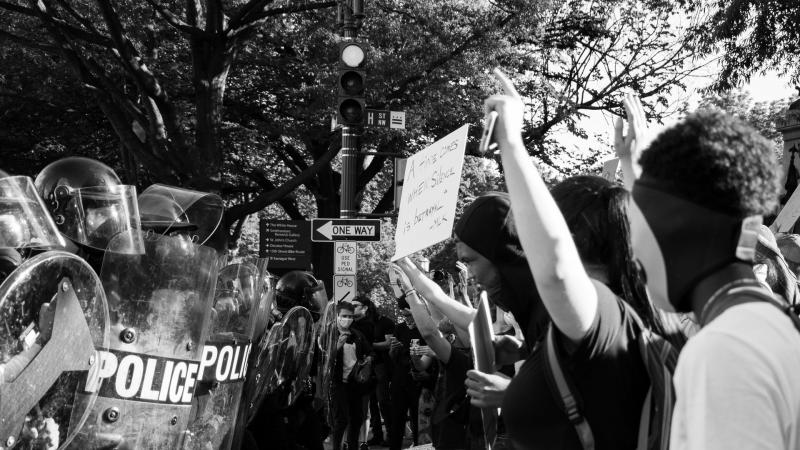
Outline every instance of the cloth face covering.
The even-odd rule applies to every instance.
[[[697,283],[723,267],[737,261],[753,262],[761,216],[741,218],[715,211],[669,193],[656,181],[645,178],[635,181],[632,194],[633,201],[629,210],[632,241],[635,254],[642,264],[646,273],[648,290],[655,303],[663,309],[681,312],[691,312],[690,294]]]
[[[503,309],[512,313],[522,329],[526,339],[531,347],[544,336],[549,318],[537,290],[517,233],[511,214],[509,197],[507,193],[493,192],[478,198],[468,206],[454,227],[454,233],[457,238],[490,261],[499,272],[499,284],[492,286],[484,286],[491,301]]]
[[[352,318],[340,318],[342,317],[338,318],[338,322],[339,326],[346,329],[350,327],[354,319]]]

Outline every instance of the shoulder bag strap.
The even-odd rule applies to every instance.
[[[584,450],[594,450],[595,446],[594,441],[593,434],[589,425],[579,408],[578,401],[563,370],[555,348],[555,336],[554,325],[551,323],[546,334],[544,350],[546,354],[545,362],[546,368],[546,378],[557,403],[566,414],[575,429]]]

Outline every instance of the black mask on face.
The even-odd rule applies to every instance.
[[[685,199],[669,194],[667,188],[646,177],[635,182],[632,194],[634,201],[630,209],[630,217],[634,252],[646,271],[648,290],[656,304],[665,309],[686,312],[691,311],[691,292],[700,281],[724,267],[738,261],[752,262],[758,237],[758,228],[761,223],[761,216],[742,218],[715,211]]]

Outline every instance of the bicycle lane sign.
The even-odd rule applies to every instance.
[[[357,259],[357,243],[352,241],[340,241],[334,243],[334,274],[341,275],[355,275],[357,268],[356,257]]]
[[[335,301],[351,301],[356,295],[356,275],[334,275],[334,297]]]

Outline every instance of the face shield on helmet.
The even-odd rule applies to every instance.
[[[135,187],[122,184],[111,168],[95,160],[79,157],[71,157],[59,160],[45,167],[35,179],[36,190],[45,202],[58,229],[63,235],[76,243],[96,250],[105,251],[109,243],[113,239],[118,242],[117,246],[118,250],[133,254],[143,253],[144,247],[140,233],[139,215]]]
[[[146,189],[138,198],[139,211],[141,216],[142,228],[163,235],[178,235],[186,237],[196,244],[212,246],[219,252],[226,250],[215,247],[211,241],[221,226],[224,209],[224,204],[218,195],[158,184],[154,184]]]
[[[0,248],[23,248],[46,249],[66,246],[66,242],[59,233],[41,198],[36,191],[32,179],[24,176],[0,177]]]
[[[117,243],[117,250],[130,254],[143,254],[144,248],[141,238],[138,206],[136,202],[136,190],[134,186],[123,185],[74,189],[61,185],[56,188],[54,197],[56,202],[54,219],[63,234],[70,239],[78,243],[104,252],[113,238]]]
[[[276,309],[282,313],[284,313],[295,306],[301,306],[305,307],[314,314],[319,314],[324,308],[327,302],[327,297],[323,283],[317,280],[314,276],[307,272],[303,271],[291,271],[280,278],[275,287],[275,301]]]

